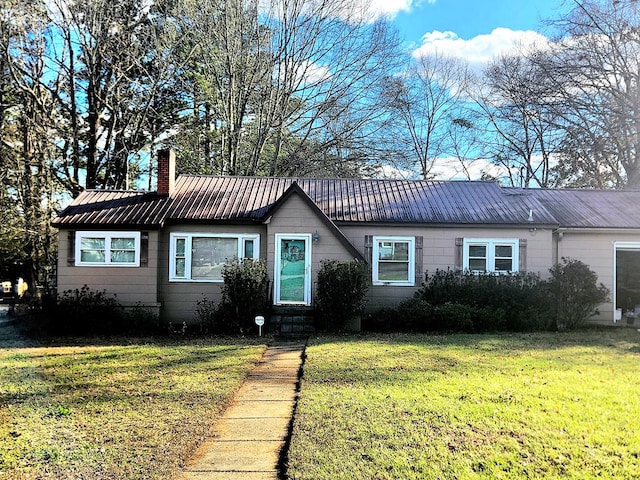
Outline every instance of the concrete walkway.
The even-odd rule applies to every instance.
[[[297,397],[297,385],[305,347],[304,343],[280,343],[268,348],[260,361],[248,377],[234,398],[233,402],[213,428],[210,437],[203,443],[179,478],[181,480],[277,480],[280,455],[288,435],[289,427]]]

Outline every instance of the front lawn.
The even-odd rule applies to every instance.
[[[290,479],[367,479],[568,478],[640,478],[640,333],[633,329],[605,329],[563,333],[431,336],[404,335],[316,338],[309,343],[288,462]]]
[[[119,340],[100,345],[84,344],[35,348],[0,348],[0,479],[80,479],[85,480],[170,479],[191,455],[216,415],[220,413],[265,348],[250,341],[188,340],[169,343],[150,340],[146,342]]]

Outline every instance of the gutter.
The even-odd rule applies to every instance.
[[[640,227],[609,227],[605,228],[595,227],[558,227],[552,233],[558,233],[561,239],[563,233],[633,233],[637,231],[640,231]]]

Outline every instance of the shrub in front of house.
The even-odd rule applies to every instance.
[[[470,332],[474,332],[474,326],[472,318],[474,307],[466,304],[458,303],[446,303],[433,307],[433,324],[434,330],[441,331]]]
[[[122,328],[123,333],[127,333],[137,335],[162,334],[166,332],[166,325],[161,321],[158,313],[154,310],[146,307],[142,304],[138,303],[133,307],[127,308],[124,312]]]
[[[216,333],[246,333],[256,329],[254,321],[256,315],[265,314],[267,303],[268,278],[266,265],[264,260],[244,259],[224,264],[222,272],[223,282],[222,291],[222,300],[213,313],[212,330]]]
[[[422,332],[426,332],[434,330],[434,308],[430,303],[423,299],[418,297],[414,297],[403,301],[397,306],[397,323],[403,331]]]
[[[362,318],[362,330],[368,332],[387,333],[391,332],[410,331],[404,327],[404,323],[399,314],[398,308],[392,307],[384,307],[369,313]]]
[[[36,336],[45,335],[112,335],[123,334],[144,335],[164,333],[164,331],[157,313],[141,304],[128,308],[123,308],[115,295],[108,294],[103,290],[94,290],[85,285],[81,288],[65,291],[56,298],[45,297],[38,306],[31,309],[23,321],[28,333]]]
[[[471,306],[472,331],[531,330],[528,320],[531,308],[539,308],[541,279],[536,274],[517,275],[476,274],[469,272],[458,272],[450,270],[437,270],[432,274],[427,273],[423,285],[416,295],[435,307],[449,303]],[[537,319],[535,323],[536,329],[539,323]]]
[[[581,261],[563,257],[562,262],[550,269],[551,278],[545,284],[545,293],[548,300],[548,309],[555,328],[562,329],[570,329],[582,326],[590,316],[596,313],[597,306],[608,300],[609,291],[602,283],[598,284],[597,274]]]
[[[104,291],[92,290],[85,284],[82,288],[64,291],[58,298],[57,303],[53,304],[43,312],[43,318],[46,323],[45,329],[47,333],[52,334],[78,335],[119,333],[125,323],[125,312],[115,296],[109,295]]]
[[[202,298],[196,302],[195,316],[200,333],[213,333],[216,329],[216,321],[218,309],[218,305],[204,294],[203,294]]]
[[[379,331],[454,331],[477,332],[500,331],[530,331],[578,328],[595,312],[598,305],[608,300],[608,291],[602,284],[598,284],[596,274],[583,262],[563,258],[561,263],[550,269],[551,279],[544,281],[534,274],[520,275],[503,275],[462,273],[449,270],[438,270],[432,275],[427,274],[423,285],[413,298],[403,302],[395,308],[387,308],[369,317],[365,327]]]
[[[361,314],[365,304],[365,300],[369,285],[367,267],[363,262],[349,261],[323,260],[318,275],[315,301],[318,314],[316,318],[317,327],[322,330],[342,330],[350,320]]]

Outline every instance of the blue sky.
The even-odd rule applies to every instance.
[[[574,0],[353,0],[367,3],[370,12],[391,19],[398,29],[405,46],[414,56],[436,52],[445,56],[460,57],[468,62],[472,70],[478,73],[497,55],[534,44],[543,47],[552,31],[545,20],[556,19],[574,4]],[[468,163],[463,170],[458,162],[449,158],[439,158],[435,162],[430,173],[440,179],[477,179],[485,172],[500,176],[500,170],[482,157]],[[412,173],[394,171],[389,172],[390,176],[405,175]]]
[[[496,28],[501,27],[513,30],[534,30],[538,31],[544,28],[542,19],[553,16],[557,13],[559,0],[438,0],[431,2],[426,1],[416,2],[409,6],[410,11],[401,11],[395,16],[394,21],[407,41],[419,43],[425,33],[435,31],[452,31],[465,40],[469,40],[478,35],[489,34]],[[388,1],[393,4],[393,0]]]
[[[518,44],[538,43],[544,41],[549,29],[544,23],[545,19],[556,17],[572,0],[566,1],[563,9],[563,0],[367,0],[368,7],[392,19],[398,29],[406,47],[415,54],[436,49],[441,53],[464,58],[475,64],[481,64],[489,61],[493,55],[509,50]]]

